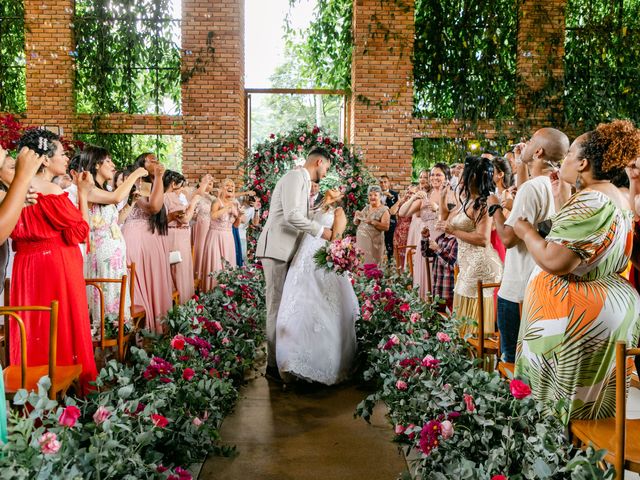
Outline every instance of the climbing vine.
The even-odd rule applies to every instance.
[[[20,113],[26,111],[26,84],[24,16],[24,6],[22,0],[0,0],[0,112]]]

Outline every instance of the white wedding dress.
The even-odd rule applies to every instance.
[[[315,264],[314,255],[318,249],[326,244],[325,240],[305,234],[288,271],[282,294],[276,329],[276,356],[278,368],[285,379],[289,374],[302,379],[330,385],[338,383],[346,379],[351,371],[356,351],[355,322],[359,312],[358,302],[349,278],[319,269]],[[334,216],[333,211],[326,212],[318,211],[313,216],[315,221],[328,228],[332,227]]]

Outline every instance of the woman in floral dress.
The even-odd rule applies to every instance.
[[[639,333],[640,297],[633,287],[620,274],[625,270],[632,252],[633,216],[627,199],[610,181],[640,155],[640,134],[629,121],[615,121],[610,124],[600,124],[596,130],[582,135],[574,141],[559,171],[560,181],[575,186],[577,191],[555,215],[550,233],[543,239],[532,225],[521,219],[514,226],[515,233],[523,240],[538,265],[530,277],[523,305],[522,319],[516,356],[516,376],[527,378],[535,398],[546,403],[550,411],[559,399],[565,400],[560,413],[562,420],[604,418],[616,415],[615,406],[615,344],[622,339],[630,346],[637,345]]]

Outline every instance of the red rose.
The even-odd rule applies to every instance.
[[[151,419],[153,423],[156,427],[163,428],[164,428],[168,425],[169,421],[167,418],[159,414],[151,414]]]
[[[403,303],[399,308],[401,312],[406,312],[410,310],[410,305],[407,303]]]
[[[520,400],[526,398],[531,394],[531,390],[529,386],[525,383],[517,379],[513,379],[510,383],[510,389],[511,393],[515,398]]]
[[[78,407],[74,406],[68,406],[64,408],[62,413],[58,420],[61,425],[69,427],[73,427],[78,419],[80,417],[81,413]]]
[[[496,475],[495,474],[492,478],[491,476],[491,480],[507,480],[509,479],[505,476],[500,474]]]
[[[195,373],[195,372],[193,369],[189,368],[185,368],[182,375],[183,379],[189,381],[194,377]]]
[[[191,297],[191,298],[197,302],[199,301],[199,296],[195,294]]]
[[[183,350],[185,346],[185,340],[183,336],[181,335],[176,335],[171,341],[170,343],[172,348],[176,349],[177,350]]]

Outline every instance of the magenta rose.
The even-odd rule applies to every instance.
[[[194,377],[195,373],[195,371],[191,368],[185,368],[182,375],[183,379],[189,381]]]
[[[41,452],[44,454],[53,454],[59,451],[61,447],[61,442],[57,440],[57,435],[52,432],[47,432],[39,437],[38,442],[40,446]]]
[[[81,412],[76,406],[67,406],[63,411],[61,415],[58,420],[61,425],[69,427],[73,427],[80,416]]]
[[[499,474],[491,477],[491,480],[508,480],[508,477],[504,476],[506,475]]]
[[[525,383],[517,379],[513,379],[510,383],[510,389],[511,393],[515,398],[520,400],[528,397],[531,393],[531,388]]]

